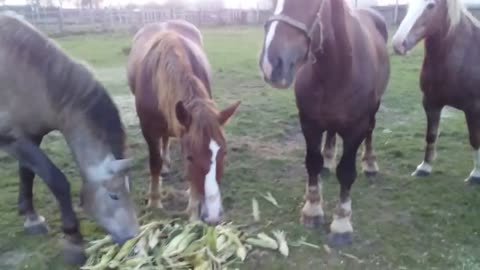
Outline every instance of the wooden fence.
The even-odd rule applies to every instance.
[[[22,15],[33,24],[49,34],[68,34],[92,32],[119,31],[134,31],[143,25],[148,23],[162,21],[169,19],[183,19],[191,22],[197,25],[204,26],[243,25],[259,25],[264,23],[271,14],[271,11],[265,10],[233,10],[233,9],[214,11],[177,9],[170,8],[128,9],[105,8],[103,9],[70,9],[48,8],[35,8],[31,6],[0,6],[0,10],[12,10]],[[389,25],[394,25],[399,23],[405,15],[407,7],[402,5],[397,8],[394,6],[385,6],[373,7],[382,14]],[[471,7],[470,10],[475,16],[480,17],[480,7]]]

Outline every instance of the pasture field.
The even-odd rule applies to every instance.
[[[361,173],[352,189],[354,237],[354,246],[328,252],[323,247],[319,250],[306,247],[291,249],[291,256],[287,259],[268,253],[254,253],[240,269],[445,269],[480,269],[480,188],[466,186],[463,181],[469,174],[473,164],[463,114],[451,109],[443,111],[437,158],[432,176],[422,179],[415,179],[409,175],[420,162],[423,156],[425,121],[418,81],[423,50],[420,46],[410,56],[403,58],[391,56],[392,72],[389,86],[378,114],[374,142],[381,172],[376,179],[367,179]],[[300,130],[292,90],[274,90],[264,84],[258,72],[258,56],[263,36],[262,28],[238,28],[204,29],[205,46],[214,71],[213,96],[222,107],[240,98],[243,102],[239,110],[226,129],[229,148],[228,161],[223,184],[223,197],[229,218],[241,224],[251,220],[251,197],[259,199],[262,216],[262,226],[266,229],[282,229],[288,231],[288,238],[295,240],[304,235],[308,242],[322,246],[326,241],[326,229],[316,230],[303,229],[299,222],[306,180],[304,165],[304,143]],[[61,237],[59,212],[52,196],[41,181],[35,181],[35,200],[38,211],[47,218],[51,229],[48,236],[26,236],[23,232],[23,219],[17,216],[16,205],[18,185],[17,166],[13,159],[0,153],[0,269],[16,269],[51,270],[72,268],[63,264],[57,244]],[[114,97],[128,132],[129,155],[135,158],[135,168],[132,172],[136,203],[140,210],[144,210],[144,195],[149,179],[146,147],[139,128],[132,97],[127,86],[125,72],[126,57],[121,52],[130,42],[126,34],[65,37],[57,40],[68,53],[89,64]],[[42,146],[72,182],[75,204],[78,204],[79,175],[64,141],[56,134],[51,134]],[[325,210],[329,221],[339,193],[339,186],[334,176],[324,179]],[[103,231],[77,211],[82,220],[82,231],[88,240],[102,235]],[[175,173],[165,184],[183,183],[177,144],[172,147]],[[280,208],[274,207],[260,196],[270,191],[279,202]]]

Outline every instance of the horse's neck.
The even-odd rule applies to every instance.
[[[352,47],[348,30],[348,25],[352,18],[348,7],[344,0],[331,0],[323,11],[324,19],[322,23],[323,40],[322,51],[316,53],[317,59],[317,66],[323,66],[328,65],[331,74],[342,74],[342,77],[349,76],[352,64]],[[323,58],[326,62],[319,60]]]
[[[454,50],[459,54],[459,50],[465,49],[467,47],[463,46],[465,43],[466,34],[469,33],[473,35],[477,32],[476,27],[472,21],[464,14],[462,14],[462,17],[458,25],[449,31],[449,26],[446,21],[444,27],[439,27],[440,30],[433,34],[426,37],[425,40],[425,53],[427,58],[437,59],[435,61],[443,60],[448,57],[450,53]],[[461,46],[456,46],[459,44]]]
[[[109,158],[113,158],[113,154],[109,148],[99,139],[98,135],[81,114],[76,115],[78,116],[73,116],[69,121],[70,123],[66,124],[61,130],[79,168],[81,174],[84,179],[91,179],[92,172],[98,164],[102,164],[103,161]]]

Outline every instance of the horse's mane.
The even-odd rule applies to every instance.
[[[176,116],[175,105],[181,100],[193,118],[189,127],[189,131],[193,134],[194,144],[199,145],[206,136],[214,136],[220,129],[220,125],[218,121],[218,111],[203,81],[196,76],[194,72],[195,66],[199,64],[183,37],[173,31],[162,31],[155,34],[150,40],[146,47],[145,55],[141,57],[142,61],[142,68],[140,72],[147,74],[154,71],[154,74],[150,74],[153,91],[157,96],[158,108],[165,115],[170,131],[178,135],[184,132],[184,128],[179,122]],[[140,81],[144,82],[149,80],[141,79]]]
[[[73,60],[62,51],[59,46],[36,29],[26,21],[18,17],[3,13],[0,17],[0,36],[4,37],[0,41],[0,48],[8,51],[9,55],[13,55],[20,65],[25,65],[46,82],[44,88],[55,110],[63,121],[68,121],[69,113],[81,112],[93,132],[110,147],[112,152],[116,158],[123,158],[125,135],[118,110],[105,89],[85,66]],[[34,89],[39,92],[42,89]]]
[[[449,22],[449,26],[448,33],[451,33],[461,21],[463,15],[464,16],[474,24],[475,26],[480,27],[480,23],[468,10],[462,0],[445,0],[447,4],[447,13]]]

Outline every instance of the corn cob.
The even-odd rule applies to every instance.
[[[274,250],[278,249],[278,244],[276,240],[270,237],[264,233],[260,233],[256,235],[260,240],[264,241],[268,246],[271,246]]]
[[[284,231],[280,231],[276,230],[278,231],[273,231],[273,234],[277,240],[278,241],[279,249],[280,252],[283,256],[288,257],[289,253],[289,250],[288,245],[286,239],[285,233]]]
[[[276,250],[278,249],[278,245],[275,241],[275,244],[271,245],[273,244],[269,241],[266,241],[262,239],[254,238],[248,238],[247,240],[246,238],[246,243],[247,243],[253,246],[267,249]]]

